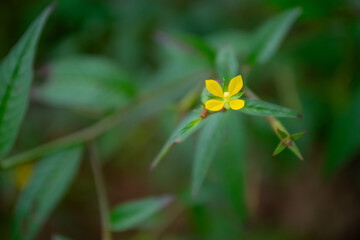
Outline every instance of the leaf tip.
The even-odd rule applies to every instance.
[[[49,6],[49,10],[52,11],[56,8],[57,4],[57,1],[53,1]]]

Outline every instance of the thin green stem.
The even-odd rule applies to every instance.
[[[88,141],[96,137],[100,134],[110,129],[115,126],[124,118],[123,114],[118,113],[103,119],[97,123],[87,128],[53,141],[43,145],[37,147],[25,152],[6,159],[0,163],[0,169],[4,170],[9,169],[17,165],[29,162],[42,156],[50,153],[54,151],[59,149],[69,147],[81,143]]]
[[[90,162],[92,167],[94,178],[97,194],[100,212],[102,229],[102,240],[110,240],[112,239],[109,213],[109,209],[107,197],[104,180],[101,167],[101,163],[100,161],[98,152],[95,144],[94,141],[91,141],[88,146],[89,150],[89,154]]]
[[[178,93],[182,90],[187,89],[193,85],[193,79],[194,79],[208,75],[209,70],[203,69],[165,85],[163,87],[148,91],[139,96],[131,105],[123,109],[121,109],[113,114],[104,118],[93,125],[79,131],[58,139],[42,145],[24,152],[8,158],[0,162],[0,170],[4,170],[9,169],[21,164],[37,160],[41,157],[57,150],[92,140],[103,134],[105,132],[125,122],[129,125],[134,125],[165,106],[168,101],[164,101],[163,97],[170,101],[178,97]]]

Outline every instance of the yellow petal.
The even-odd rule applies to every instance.
[[[206,87],[209,92],[215,96],[219,97],[223,97],[223,91],[221,87],[217,81],[213,80],[207,80],[205,81],[206,83]]]
[[[228,90],[229,94],[230,97],[236,94],[242,89],[243,85],[243,81],[241,75],[237,75],[239,76],[232,78],[229,84]]]
[[[212,111],[217,111],[221,110],[224,106],[225,102],[224,101],[214,100],[208,100],[205,104],[205,108]]]
[[[231,109],[236,110],[238,110],[244,107],[245,103],[245,101],[240,99],[236,99],[238,100],[233,100],[229,102],[230,104]]]

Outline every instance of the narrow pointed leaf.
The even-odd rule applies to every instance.
[[[19,41],[13,48],[8,55],[2,62],[0,66],[0,159],[9,152],[14,142],[25,113],[27,106],[30,87],[33,76],[33,65],[36,47],[42,29],[53,7],[50,6],[36,19]]]
[[[111,213],[110,219],[111,227],[113,231],[123,231],[131,229],[137,227],[141,224],[146,220],[167,206],[171,202],[173,198],[170,196],[164,196],[160,197],[154,197],[133,201],[121,204],[114,208]]]
[[[224,194],[223,197],[224,203],[231,212],[234,212],[240,221],[244,221],[246,218],[248,210],[246,204],[245,181],[246,161],[245,157],[247,140],[247,134],[244,120],[244,116],[240,116],[234,111],[228,111],[229,116],[225,119],[225,136],[221,143],[220,142],[219,150],[214,161],[215,172],[220,174],[221,179],[216,183],[221,189],[220,191]]]
[[[73,56],[56,60],[52,62],[47,66],[49,69],[49,75],[47,81],[39,87],[35,89],[35,97],[41,101],[56,106],[72,108],[78,108],[95,111],[104,111],[117,109],[127,104],[131,100],[135,93],[134,87],[131,83],[126,73],[114,62],[109,59],[96,56]]]
[[[307,132],[305,130],[304,132],[292,134],[291,136],[293,140],[294,141],[299,139],[304,136]]]
[[[228,114],[229,113],[218,113],[208,117],[206,122],[199,136],[195,153],[195,158],[193,167],[192,180],[192,192],[193,196],[196,196],[205,178],[207,172],[214,157],[218,147],[222,140],[224,135],[225,120]]]
[[[285,148],[285,147],[282,143],[281,141],[278,146],[276,148],[273,154],[273,156],[275,156],[282,152]]]
[[[173,146],[177,143],[179,143],[183,141],[192,134],[202,125],[202,121],[203,121],[198,113],[194,112],[192,112],[181,122],[167,141],[157,156],[152,163],[150,167],[151,170],[157,166],[157,165]]]
[[[69,187],[77,172],[81,159],[82,147],[76,146],[52,154],[42,159],[38,162],[27,186],[21,194],[16,206],[12,227],[12,235],[13,239],[26,239],[28,240],[35,239],[37,234],[46,221],[50,214],[61,200]]]
[[[282,139],[286,138],[286,137],[289,135],[280,129],[277,129],[277,131]]]
[[[181,33],[173,33],[172,36],[173,36],[177,39],[185,43],[195,49],[201,53],[212,63],[214,62],[215,58],[215,50],[205,41],[201,38],[189,34]]]
[[[231,79],[232,78],[236,76],[238,72],[238,62],[236,56],[235,50],[230,46],[226,45],[219,49],[219,51],[216,57],[216,67],[218,74],[221,79],[219,80],[224,80],[224,91],[227,91],[227,88],[229,83]]]
[[[249,62],[253,64],[262,64],[270,60],[277,50],[288,32],[295,21],[300,15],[301,11],[299,8],[296,8],[285,12],[273,18],[268,21],[255,32],[253,39],[253,46],[251,52],[249,56]]]
[[[301,160],[304,160],[300,152],[300,151],[295,143],[293,143],[293,145],[287,147]]]
[[[245,106],[241,109],[239,111],[246,114],[257,116],[271,116],[278,117],[295,118],[299,115],[296,111],[277,105],[266,102],[265,101],[257,100],[246,99],[245,102]]]

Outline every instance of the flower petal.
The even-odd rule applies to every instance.
[[[215,96],[219,97],[223,97],[223,91],[220,85],[217,81],[213,80],[207,80],[205,81],[206,83],[206,87],[209,92]]]
[[[236,110],[238,110],[244,107],[245,103],[245,101],[240,99],[236,99],[238,100],[233,100],[229,102],[230,104],[231,109]]]
[[[229,94],[230,97],[234,95],[240,91],[242,89],[243,85],[243,81],[241,75],[237,75],[239,76],[232,78],[229,84],[228,90]]]
[[[205,104],[205,108],[212,111],[217,111],[221,110],[224,106],[225,102],[224,101],[214,100],[208,100]]]

